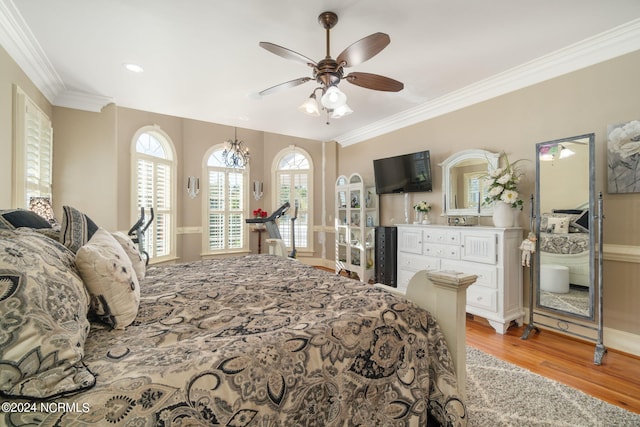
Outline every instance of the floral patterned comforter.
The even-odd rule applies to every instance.
[[[413,304],[371,286],[313,268],[294,260],[266,255],[240,257],[149,268],[143,283],[140,309],[135,322],[124,330],[113,330],[94,323],[85,345],[85,363],[98,379],[96,385],[88,391],[49,402],[55,405],[17,413],[0,415],[8,425],[33,425],[230,426],[385,426],[466,425],[466,410],[456,391],[456,380],[446,343],[437,323],[428,313]]]
[[[540,251],[555,254],[577,254],[585,252],[589,250],[589,233],[566,233],[560,234],[541,232],[540,235]]]

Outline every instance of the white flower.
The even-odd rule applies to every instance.
[[[504,185],[508,183],[512,178],[512,176],[510,173],[506,173],[500,177],[496,180],[496,182],[502,185]]]
[[[419,212],[423,212],[428,213],[431,209],[431,204],[426,202],[427,201],[422,201],[415,205],[414,206],[414,210],[418,211]]]
[[[640,153],[640,121],[635,120],[614,129],[608,134],[608,147],[609,151],[619,153],[622,158],[627,158],[635,154]]]
[[[487,189],[485,195],[484,204],[489,205],[496,201],[502,201],[509,204],[514,208],[518,208],[522,209],[523,201],[518,198],[519,194],[517,190],[517,185],[520,180],[521,175],[515,166],[519,161],[510,163],[506,155],[502,153],[505,162],[505,166],[501,168],[497,168],[489,172],[485,177]]]
[[[504,189],[504,187],[498,185],[491,188],[490,189],[488,193],[489,197],[490,197],[493,199],[500,196]]]
[[[518,197],[518,193],[517,191],[509,190],[505,190],[500,197],[500,200],[506,203],[511,204],[515,203],[517,201]]]

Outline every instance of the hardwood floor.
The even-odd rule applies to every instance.
[[[493,330],[484,319],[475,319],[468,317],[466,328],[468,345],[531,371],[578,389],[590,395],[633,412],[640,413],[640,358],[608,349],[600,366],[593,365],[594,343],[579,340],[550,331],[542,330],[540,334],[532,332],[527,340],[521,340],[524,327],[511,326],[505,335],[500,335]]]

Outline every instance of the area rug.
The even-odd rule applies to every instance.
[[[614,426],[635,427],[640,426],[640,414],[633,413],[590,396],[580,391],[564,385],[494,357],[467,345],[467,395],[468,427],[524,427],[531,426],[540,427],[544,426],[555,427],[605,427]]]

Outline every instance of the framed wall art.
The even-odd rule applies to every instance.
[[[607,126],[607,169],[608,193],[636,193],[640,192],[640,120],[634,120],[621,124]]]

